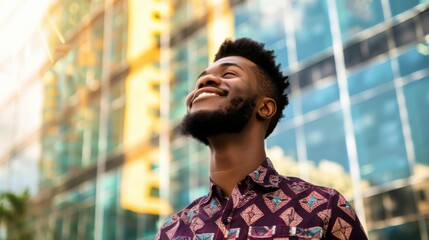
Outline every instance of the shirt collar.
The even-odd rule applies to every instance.
[[[266,158],[258,168],[254,171],[248,175],[241,181],[237,184],[242,186],[244,185],[248,186],[252,184],[256,184],[262,187],[267,188],[279,188],[280,176],[274,167],[270,159]],[[210,190],[204,202],[208,202],[212,198],[214,193],[217,196],[223,196],[223,195],[219,187],[210,179]]]
[[[266,160],[254,171],[248,175],[253,181],[255,183],[263,187],[270,188],[279,188],[280,175],[278,173],[275,169],[270,159],[266,157]]]

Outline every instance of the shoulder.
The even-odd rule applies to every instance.
[[[319,217],[323,219],[326,236],[335,236],[341,239],[368,239],[357,215],[351,204],[348,201],[338,190],[328,187],[316,185],[295,177],[284,177],[281,182],[281,188],[285,191],[292,191],[298,200],[301,206],[309,212],[315,207],[320,206],[322,209],[317,210],[316,212]]]
[[[317,185],[304,180],[297,177],[285,177],[281,176],[282,180],[280,186],[281,188],[285,188],[289,190],[290,190],[297,195],[304,194],[316,194],[321,196],[330,200],[331,199],[335,196],[337,195],[341,195],[336,189],[324,186]]]

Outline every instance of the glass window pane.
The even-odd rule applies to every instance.
[[[298,60],[304,60],[328,48],[332,45],[331,33],[327,5],[327,1],[293,1],[293,11],[297,14],[294,16],[296,44]]]
[[[147,237],[143,239],[154,239],[159,227],[157,225],[159,218],[159,216],[158,215],[154,215],[146,214],[144,215],[140,215],[140,221],[139,232],[142,237]],[[123,238],[126,239],[133,239],[131,238]]]
[[[320,89],[313,89],[310,91],[304,93],[301,98],[302,108],[303,113],[306,113],[316,109],[321,108],[327,105],[336,101],[338,101],[339,97],[338,86],[336,82],[335,83],[327,85]]]
[[[304,126],[305,141],[307,152],[308,167],[306,166],[309,176],[309,181],[321,185],[333,187],[349,197],[351,197],[352,189],[353,189],[350,175],[350,171],[347,152],[342,114],[339,110],[328,115],[321,117],[314,121],[306,123]]]
[[[426,10],[422,12],[419,14],[419,18],[421,25],[422,31],[423,29],[423,34],[429,34],[429,23],[428,25],[429,19],[429,9],[426,9]],[[427,1],[429,0],[425,0]]]
[[[274,131],[279,128],[279,125],[283,122],[288,121],[286,120],[291,120],[293,117],[294,101],[294,97],[289,94],[288,95],[289,99],[289,103],[285,108],[283,111],[283,118],[280,119],[278,125]]]
[[[386,210],[383,204],[383,195],[381,194],[377,194],[377,195],[369,197],[364,199],[365,211],[368,226],[369,225],[371,225],[378,221],[386,219]]]
[[[258,13],[257,26],[253,26],[253,29],[258,29],[256,40],[266,43],[268,48],[272,49],[272,45],[285,37],[284,18],[285,5],[285,1],[274,1],[269,4],[262,0],[259,0],[257,5]]]
[[[189,183],[189,175],[190,173],[189,166],[188,164],[186,165],[180,165],[183,167],[178,170],[171,173],[171,196],[175,196],[171,199],[171,202],[173,209],[181,209],[187,206],[189,203],[191,199],[189,197],[190,186]]]
[[[388,205],[384,207],[391,213],[390,216],[393,217],[404,216],[413,214],[417,213],[417,208],[415,204],[414,192],[410,186],[406,187],[405,187],[393,190],[388,192],[387,195],[389,199],[388,204]]]
[[[277,170],[280,174],[294,176],[298,176],[299,171],[298,170],[297,155],[295,133],[295,129],[289,129],[282,131],[276,132],[272,136],[268,137],[266,142],[267,144],[267,155],[273,162]],[[277,126],[277,128],[281,128],[281,126]]]
[[[124,80],[122,81],[117,81],[116,84],[112,85],[109,92],[110,104],[110,111],[108,121],[108,139],[107,152],[110,153],[114,152],[122,143],[124,124],[125,99]]]
[[[399,47],[404,45],[408,43],[415,42],[417,38],[416,28],[415,24],[414,19],[410,19],[408,20],[403,22],[393,27],[392,32],[393,30],[393,35],[396,47]]]
[[[338,16],[343,40],[350,39],[354,35],[359,32],[363,30],[371,27],[383,21],[383,18],[381,1],[348,1],[338,0],[336,1],[338,12]]]
[[[95,206],[93,205],[85,209],[84,210],[85,219],[84,230],[84,239],[92,239],[94,238],[95,224]],[[95,197],[95,192],[94,195]]]
[[[385,228],[372,231],[369,232],[369,239],[386,240],[399,240],[408,239],[419,240],[421,239],[420,232],[419,223],[417,222],[410,222],[412,223],[408,223],[397,225],[393,225]]]
[[[405,0],[407,1],[401,0],[389,0],[391,11],[392,16],[395,16],[407,10],[412,8],[422,2],[426,0]]]
[[[344,170],[349,171],[349,167],[345,139],[343,120],[341,112],[337,112],[324,116],[316,120],[305,124],[304,128],[307,150],[307,156],[309,161],[312,161],[318,164],[322,161],[328,161],[338,163],[343,166]]]
[[[392,90],[352,106],[352,114],[354,123],[357,148],[362,177],[362,180],[366,181],[370,186],[391,182],[392,180],[399,179],[410,176],[410,171],[405,150],[401,123],[399,115],[395,92]]]
[[[359,70],[359,71],[354,73],[348,77],[348,86],[350,95],[354,95],[363,91],[380,85],[389,81],[393,81],[394,77],[393,72],[391,66],[391,60],[377,64],[371,65]]]
[[[281,64],[282,68],[286,67],[288,63],[287,58],[284,21],[285,1],[275,1],[268,4],[264,1],[258,0],[260,1],[252,1],[246,4],[243,4],[241,8],[234,9],[235,26],[236,36],[239,37],[249,37],[266,44],[266,48],[269,49],[274,50],[276,55],[276,61]]]
[[[417,49],[414,48],[409,51],[404,53],[398,57],[399,68],[401,76],[405,76],[419,70],[429,67],[429,55],[425,55],[419,52]]]
[[[111,196],[113,197],[106,197],[103,202],[103,209],[104,213],[103,220],[103,239],[115,239],[116,237],[116,232],[118,228],[117,225],[117,213],[116,208],[117,203],[116,196]]]
[[[170,113],[170,117],[173,122],[178,121],[183,117],[186,112],[185,99],[189,91],[190,86],[188,82],[190,77],[187,62],[188,64],[188,55],[186,45],[185,43],[183,46],[178,46],[173,53],[172,66],[171,65],[173,78],[171,82],[171,88],[175,90],[171,93],[170,100],[170,107],[171,111]]]
[[[127,8],[126,1],[120,1],[115,3],[113,8],[113,12],[112,27],[113,29],[111,33],[111,49],[112,47],[111,56],[111,67],[114,68],[123,60],[125,59],[126,52],[127,46],[127,17],[126,12],[127,14]]]
[[[116,239],[116,232],[120,230],[118,226],[118,215],[117,211],[118,207],[118,188],[119,180],[118,176],[117,171],[114,172],[110,172],[103,176],[102,181],[102,190],[104,191],[105,197],[100,203],[96,203],[102,205],[103,213],[103,229],[102,231],[103,235],[103,239]]]
[[[138,214],[134,212],[128,210],[124,210],[123,212],[124,220],[122,224],[123,224],[123,239],[137,239],[138,229]]]
[[[427,127],[429,122],[429,111],[425,111],[429,108],[429,76],[422,79],[409,84],[404,87],[404,92],[405,98],[411,130],[412,138],[414,144],[414,148],[416,160],[415,173],[420,174],[418,173],[424,174],[423,168],[429,168],[429,150],[428,146],[429,142],[429,132]]]
[[[68,239],[72,240],[76,240],[78,239],[78,235],[79,219],[79,214],[80,213],[76,212],[70,217],[69,235]]]
[[[344,58],[347,69],[348,68],[360,63],[364,62],[368,60],[386,52],[389,50],[387,32],[381,32],[367,39],[357,43],[352,44],[344,49]]]

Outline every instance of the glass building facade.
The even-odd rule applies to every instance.
[[[30,190],[31,197],[25,223],[21,230],[39,239],[153,239],[159,226],[165,218],[208,191],[208,148],[180,134],[178,125],[186,111],[184,101],[188,92],[194,88],[197,77],[212,60],[217,47],[227,37],[249,37],[265,43],[267,48],[273,49],[282,68],[290,77],[290,103],[276,129],[266,142],[267,154],[281,174],[297,176],[314,183],[337,188],[351,201],[372,240],[403,239],[429,240],[429,52],[429,0],[391,0],[347,1],[335,0],[305,1],[219,0],[215,1],[189,0],[53,0],[45,11],[39,29],[28,36],[31,41],[3,63],[4,70],[14,73],[14,83],[2,86],[0,101],[0,192]]]

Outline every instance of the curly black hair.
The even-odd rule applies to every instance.
[[[263,90],[267,96],[275,100],[277,106],[277,110],[271,120],[265,136],[265,138],[269,136],[276,126],[280,118],[283,117],[283,110],[289,103],[286,90],[289,86],[288,76],[283,74],[280,69],[280,64],[276,64],[275,59],[274,51],[265,49],[265,44],[263,43],[257,42],[249,38],[240,38],[235,40],[227,39],[223,42],[215,56],[214,62],[222,58],[230,56],[238,56],[246,58],[256,64],[259,68],[260,82]]]

